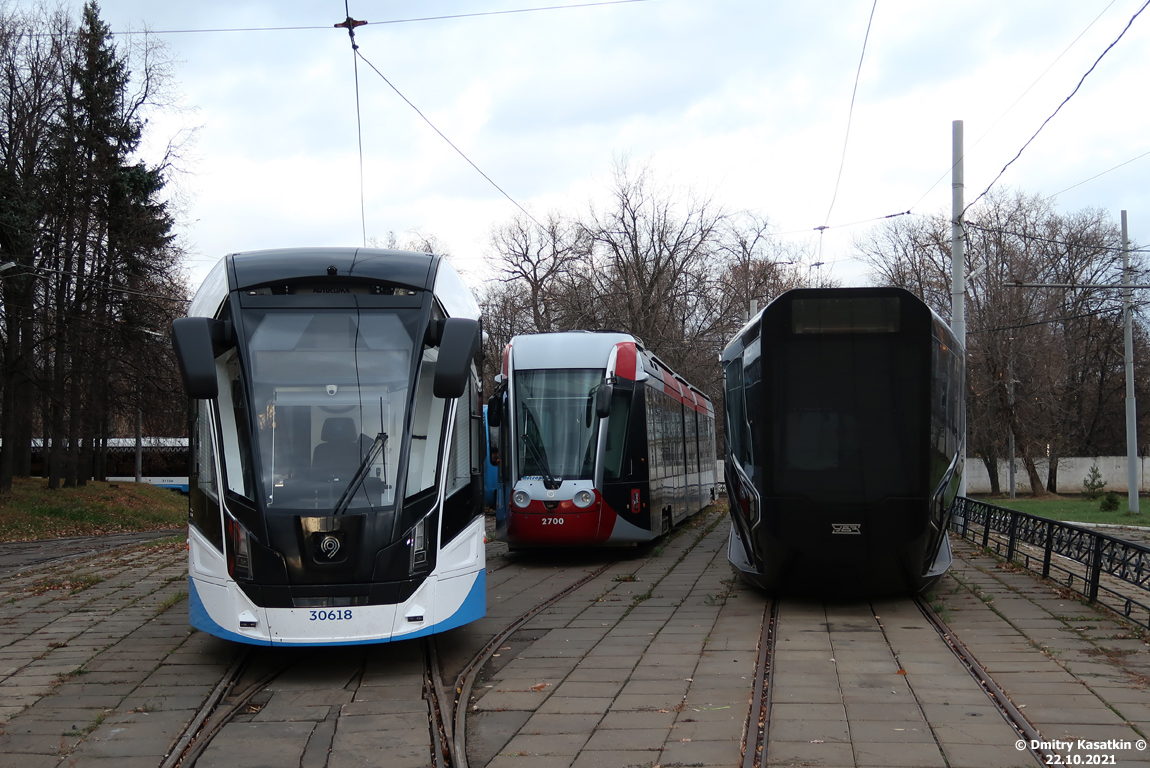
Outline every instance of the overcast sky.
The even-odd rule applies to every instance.
[[[605,193],[615,156],[649,164],[661,180],[772,219],[781,237],[817,248],[823,223],[822,267],[847,284],[865,284],[865,271],[851,259],[851,240],[884,215],[910,210],[919,215],[949,211],[952,120],[965,121],[967,202],[975,198],[1051,115],[1146,0],[842,0],[815,2],[760,0],[653,0],[467,18],[386,23],[406,19],[577,4],[574,0],[349,0],[351,17],[373,22],[355,31],[360,51],[477,166],[519,203],[539,217],[556,208],[575,213]],[[353,58],[346,31],[331,26],[346,17],[343,0],[197,1],[103,0],[102,15],[116,33],[146,27],[156,32],[177,62],[172,75],[184,110],[153,114],[148,131],[150,157],[181,129],[199,128],[176,183],[186,202],[180,229],[194,283],[226,252],[283,246],[352,245],[417,228],[442,240],[473,287],[482,284],[490,230],[516,214],[516,208],[442,139],[362,60],[359,65],[366,226],[362,225]],[[1090,206],[1129,213],[1132,240],[1150,241],[1150,154],[1150,122],[1150,17],[1150,10],[1139,18],[997,185],[1054,196],[1063,213]],[[266,31],[186,31],[285,27],[314,29]],[[847,141],[848,117],[856,74],[860,77]],[[859,69],[872,6],[873,22]]]

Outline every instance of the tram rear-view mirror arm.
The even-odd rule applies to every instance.
[[[600,418],[604,418],[609,417],[611,401],[613,393],[613,386],[609,379],[605,379],[596,392],[595,407],[596,415]]]
[[[193,399],[212,399],[218,396],[218,387],[215,365],[215,347],[225,345],[228,332],[225,322],[207,317],[187,317],[174,320],[172,324],[172,342],[186,393]]]
[[[466,390],[471,364],[478,354],[480,347],[479,324],[477,320],[465,318],[447,318],[443,325],[433,386],[434,396],[442,398],[456,398],[461,396]]]

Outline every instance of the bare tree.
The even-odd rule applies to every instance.
[[[561,214],[554,212],[547,217],[543,228],[533,220],[521,215],[494,229],[491,238],[493,253],[487,258],[501,282],[515,285],[526,292],[525,301],[531,314],[532,332],[548,332],[558,328],[558,301],[570,291],[573,281],[580,282],[575,276],[581,256],[585,251],[585,231],[578,225],[565,219]]]
[[[1056,490],[1058,457],[1068,455],[1095,455],[1104,449],[1119,452],[1122,439],[1110,414],[1121,414],[1121,326],[1115,291],[1062,288],[1019,288],[1018,283],[1113,284],[1120,279],[1117,229],[1106,213],[1089,209],[1062,216],[1046,198],[996,190],[967,215],[967,273],[975,276],[968,282],[967,321],[968,434],[970,451],[986,463],[994,492],[999,490],[997,463],[1012,432],[1035,494]],[[871,265],[873,281],[900,286],[918,294],[945,318],[950,314],[949,219],[942,214],[913,220],[892,220],[855,244],[858,254]],[[1039,476],[1038,458],[1049,458],[1047,478]]]

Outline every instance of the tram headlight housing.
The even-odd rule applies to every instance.
[[[430,516],[423,519],[412,528],[409,543],[411,556],[409,566],[409,573],[414,573],[419,570],[425,570],[428,563],[427,540],[428,525]]]
[[[583,509],[590,507],[594,503],[595,497],[594,492],[584,489],[577,492],[573,498],[573,502],[576,507]]]
[[[232,578],[252,579],[250,532],[229,513],[224,516],[228,544],[226,554],[227,566],[229,574]]]
[[[526,508],[529,506],[531,499],[530,494],[526,491],[521,489],[515,491],[512,496],[512,501],[515,506],[521,508]]]

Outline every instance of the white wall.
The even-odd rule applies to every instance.
[[[1086,457],[1064,458],[1058,460],[1057,492],[1070,494],[1083,492],[1082,484],[1093,464],[1097,466],[1102,479],[1106,484],[1104,491],[1127,493],[1127,460],[1125,456],[1109,457]],[[967,494],[989,493],[991,489],[985,463],[977,457],[967,457]],[[1016,492],[1026,494],[1031,492],[1029,480],[1023,462],[1020,457],[1015,463]],[[999,479],[1001,491],[1006,494],[1009,489],[1009,468],[1007,460],[1000,460],[999,465]],[[1147,481],[1146,470],[1147,459],[1143,456],[1139,461],[1140,492],[1150,491]],[[1044,458],[1035,461],[1039,477],[1044,484],[1047,478],[1048,460]]]
[[[1102,480],[1106,483],[1104,490],[1127,494],[1127,461],[1125,456],[1113,457],[1080,457],[1059,459],[1057,492],[1067,494],[1083,493],[1082,482],[1087,476],[1092,465],[1097,465]],[[967,494],[985,494],[991,491],[990,483],[984,462],[976,457],[967,457]],[[1029,479],[1021,458],[1016,460],[1016,493],[1031,494]],[[1009,492],[1009,468],[1007,460],[1000,460],[999,465],[1000,490],[1004,493]],[[1150,485],[1147,481],[1147,459],[1143,456],[1139,461],[1140,492],[1150,492]],[[1046,483],[1048,460],[1044,458],[1036,461],[1041,482]],[[724,462],[720,460],[716,462],[719,482],[723,479]]]

